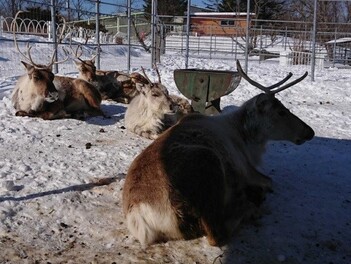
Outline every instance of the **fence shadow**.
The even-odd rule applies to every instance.
[[[351,167],[351,141],[348,140],[317,137],[301,146],[296,146],[289,143],[276,143],[270,144],[265,155],[263,171],[272,177],[274,193],[268,195],[263,207],[267,213],[254,225],[244,225],[234,237],[222,256],[213,263],[239,264],[250,263],[268,264],[281,263],[307,263],[311,264],[324,263],[332,263],[347,264],[351,257],[349,234],[351,203],[351,179],[350,175]]]

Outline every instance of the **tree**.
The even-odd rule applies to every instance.
[[[183,16],[187,9],[187,4],[188,0],[180,0],[176,1],[172,0],[159,0],[157,5],[157,9],[158,15],[178,16],[177,15]],[[143,6],[145,14],[146,12],[146,16],[149,20],[151,18],[151,14],[152,2],[151,0],[144,0],[144,4]],[[169,22],[173,19],[171,18],[162,18],[163,23],[164,22]]]
[[[4,0],[0,1],[0,15],[1,15],[5,17],[14,17],[16,13],[21,7],[24,1],[25,0]]]
[[[249,12],[255,13],[257,19],[275,19],[279,18],[283,11],[285,1],[279,0],[250,0],[250,8]],[[247,0],[221,0],[217,1],[218,11],[223,12],[247,12]],[[212,5],[214,5],[215,0],[209,0],[212,1]]]
[[[221,1],[215,0],[206,0],[208,1],[204,1],[203,3],[207,9],[210,9],[214,11],[219,11],[219,2]]]
[[[31,20],[35,20],[39,21],[42,20],[47,21],[51,21],[51,13],[50,9],[43,9],[40,7],[28,7],[25,12],[19,14],[19,17],[23,19],[26,18],[30,19]]]
[[[94,14],[89,13],[93,10],[94,6],[94,5],[92,2],[83,0],[71,0],[71,6],[73,7],[71,15],[73,15],[75,19],[80,20],[84,18],[82,17],[90,17]]]

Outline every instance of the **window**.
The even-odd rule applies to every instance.
[[[234,20],[221,20],[221,26],[234,26],[235,22],[234,24]]]

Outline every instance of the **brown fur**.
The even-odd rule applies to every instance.
[[[197,114],[187,115],[174,126],[163,133],[140,154],[136,158],[132,163],[128,171],[123,191],[123,208],[127,221],[127,225],[131,233],[140,241],[144,247],[156,242],[177,239],[190,239],[205,235],[210,245],[220,246],[228,242],[233,230],[243,221],[256,214],[267,192],[271,190],[271,179],[256,170],[268,140],[287,140],[299,145],[315,136],[313,130],[296,116],[291,113],[272,95],[260,94],[247,102],[235,112],[222,114],[210,117]]]
[[[132,80],[132,78],[127,74],[116,71],[108,71],[96,70],[95,64],[95,60],[93,59],[91,60],[85,60],[75,61],[77,67],[79,71],[79,76],[77,77],[89,82],[94,85],[97,90],[101,93],[102,99],[107,100],[112,100],[123,103],[130,103],[131,99],[135,97],[138,93],[136,89],[135,84]]]
[[[43,65],[38,65],[34,66],[28,63],[22,61],[22,64],[25,66],[27,73],[19,78],[12,95],[12,100],[17,116],[23,116],[38,117],[49,120],[54,119],[65,118],[70,116],[65,110],[62,101],[60,101],[58,92],[53,84],[54,75],[51,68]]]
[[[73,117],[81,119],[87,116],[104,116],[104,114],[100,108],[100,106],[102,99],[100,94],[94,86],[88,82],[81,79],[77,79],[69,77],[59,76],[55,76],[54,80],[54,84],[60,95],[60,97],[64,104],[65,109],[68,113],[72,114]]]

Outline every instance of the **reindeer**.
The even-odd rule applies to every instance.
[[[271,140],[285,140],[298,144],[313,139],[314,130],[293,114],[276,98],[275,94],[303,80],[307,73],[298,79],[279,88],[276,88],[288,80],[292,74],[279,83],[266,87],[250,79],[242,70],[238,62],[238,70],[245,79],[264,92],[250,99],[235,111],[220,114],[216,116],[207,116],[195,114],[185,116],[175,125],[163,133],[134,159],[128,171],[123,190],[123,208],[128,229],[140,242],[143,247],[161,241],[196,238],[205,235],[210,245],[221,246],[227,243],[232,233],[241,223],[257,214],[266,194],[273,186],[270,178],[257,170],[267,142]]]
[[[159,134],[169,127],[173,125],[184,115],[194,110],[192,108],[187,100],[174,95],[170,96],[166,87],[161,82],[160,74],[157,69],[159,80],[157,83],[153,83],[146,75],[144,68],[141,68],[145,77],[138,75],[135,76],[133,81],[136,83],[136,87],[139,93],[131,102],[128,107],[125,114],[125,124],[127,129],[141,136],[151,139],[157,138]]]
[[[102,96],[103,100],[113,100],[118,102],[127,104],[136,96],[138,92],[136,88],[135,84],[132,79],[128,74],[116,71],[110,71],[96,70],[95,61],[96,54],[90,59],[86,60],[82,60],[80,57],[82,56],[82,50],[80,45],[78,45],[76,50],[74,53],[74,61],[76,65],[79,72],[78,78],[85,80],[94,85],[94,87],[98,89]],[[79,54],[79,48],[81,51]]]
[[[63,102],[59,98],[59,94],[54,85],[53,86],[54,75],[52,72],[52,65],[56,63],[60,63],[68,59],[58,62],[54,62],[54,54],[52,55],[50,63],[47,65],[37,64],[33,62],[30,51],[32,47],[27,44],[27,57],[19,48],[15,33],[15,23],[18,16],[22,11],[18,11],[13,21],[13,30],[15,46],[17,50],[28,62],[20,61],[25,66],[27,73],[19,78],[13,91],[12,96],[12,102],[16,111],[16,116],[21,116],[40,117],[44,119],[53,119],[64,118],[69,116],[64,109]]]
[[[46,65],[36,64],[32,59],[30,51],[32,47],[27,44],[27,56],[20,50],[17,42],[15,30],[13,30],[15,47],[18,51],[29,63],[22,61],[28,73],[19,78],[12,95],[12,101],[15,108],[17,110],[16,115],[21,116],[40,117],[44,119],[75,118],[81,118],[87,115],[104,115],[100,108],[101,96],[97,90],[90,84],[83,80],[77,80],[68,77],[56,76],[52,73],[52,65],[64,62],[68,60],[68,55],[63,61],[55,62],[55,57],[53,52],[50,64]],[[16,21],[18,14],[23,11],[19,11],[13,20]],[[64,27],[62,33],[64,32]]]

